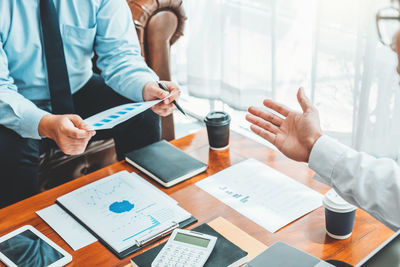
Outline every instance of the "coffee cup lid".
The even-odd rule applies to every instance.
[[[210,125],[222,126],[223,125],[229,124],[229,123],[231,119],[229,114],[225,112],[221,111],[213,111],[208,113],[204,120],[204,122]]]
[[[338,195],[334,189],[332,189],[326,193],[323,200],[323,203],[325,207],[335,212],[343,213],[352,211],[356,209],[356,206],[350,204]]]

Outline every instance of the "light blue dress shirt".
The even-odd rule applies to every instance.
[[[107,85],[123,96],[135,101],[142,101],[142,89],[147,82],[158,79],[156,75],[146,64],[143,58],[129,7],[125,0],[54,0],[55,5],[59,19],[60,29],[63,41],[72,94],[78,91],[93,76],[91,59],[94,50],[99,57],[97,64]],[[23,137],[28,138],[40,139],[38,132],[38,125],[41,119],[48,112],[38,107],[41,103],[49,106],[50,95],[48,85],[45,58],[41,37],[41,27],[39,9],[39,0],[0,0],[0,124],[13,130]]]

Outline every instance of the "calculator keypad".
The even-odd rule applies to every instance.
[[[174,244],[170,244],[164,249],[162,249],[160,253],[152,264],[152,267],[196,267],[203,266],[203,260],[206,253],[201,249],[190,248]]]

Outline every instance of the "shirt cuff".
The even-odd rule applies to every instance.
[[[38,128],[40,120],[46,115],[50,113],[39,108],[35,107],[35,108],[25,110],[21,117],[20,125],[20,129],[22,137],[27,138],[37,139],[41,139],[41,136],[39,135]]]
[[[309,159],[309,167],[316,172],[314,179],[318,180],[328,185],[331,185],[331,179],[336,163],[345,152],[351,148],[344,145],[330,137],[325,135],[320,137],[314,145],[311,151]]]
[[[158,80],[158,76],[154,73],[144,73],[140,75],[140,78],[137,78],[132,86],[128,87],[126,92],[127,94],[125,97],[129,98],[137,102],[142,102],[144,101],[143,96],[143,89],[145,85],[149,82],[154,82]]]

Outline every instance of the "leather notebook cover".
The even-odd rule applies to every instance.
[[[220,234],[233,243],[248,253],[248,259],[251,260],[260,254],[268,248],[267,246],[253,237],[248,234],[238,227],[222,217],[219,217],[207,223],[210,226]]]
[[[247,257],[248,253],[244,251],[240,248],[225,238],[207,224],[203,224],[191,230],[215,236],[218,238],[214,248],[204,267],[218,266],[223,267],[232,265],[233,266],[239,266],[247,262]],[[151,249],[131,259],[132,265],[142,267],[147,266],[145,267],[151,266],[152,262],[161,250],[166,243],[163,243],[158,246]]]
[[[164,140],[163,140],[133,151],[126,154],[126,161],[165,187],[169,187],[192,177],[206,170],[207,169],[207,165],[187,154]]]

